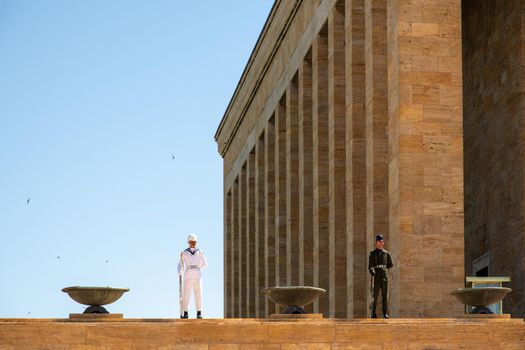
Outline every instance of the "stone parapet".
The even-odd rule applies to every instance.
[[[91,349],[118,350],[135,349],[197,349],[201,350],[236,349],[458,349],[525,349],[525,322],[520,318],[464,318],[452,318],[374,319],[273,320],[261,319],[218,319],[196,320],[162,319],[126,319],[118,321],[92,322],[71,321],[67,319],[0,319],[0,349],[6,350],[57,349],[86,350]]]

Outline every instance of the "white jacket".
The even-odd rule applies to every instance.
[[[179,261],[178,266],[178,273],[180,276],[183,272],[185,278],[201,278],[201,269],[207,267],[207,262],[203,251],[197,248],[193,249],[192,248],[188,248],[181,252]]]

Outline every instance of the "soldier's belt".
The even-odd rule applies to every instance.
[[[374,266],[374,268],[387,268],[387,266],[385,265],[378,265]]]
[[[187,268],[190,269],[198,269],[200,268],[199,265],[188,265]]]

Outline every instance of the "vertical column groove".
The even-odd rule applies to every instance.
[[[223,244],[224,248],[224,317],[227,318],[231,317],[230,309],[231,299],[231,289],[230,285],[231,281],[231,269],[230,258],[231,252],[229,248],[231,241],[231,224],[232,202],[232,196],[231,189],[229,189],[226,194],[225,199],[225,214],[224,223],[225,225],[224,240]]]
[[[267,308],[266,303],[267,297],[260,291],[265,287],[266,273],[265,249],[264,245],[265,241],[265,167],[264,144],[264,132],[259,138],[256,147],[256,176],[257,190],[256,194],[257,198],[256,223],[256,230],[257,234],[256,243],[257,244],[256,251],[258,259],[257,274],[257,282],[256,293],[257,299],[256,303],[257,307],[256,312],[256,317],[265,317]]]
[[[246,165],[243,165],[239,174],[239,239],[238,243],[239,257],[239,284],[238,297],[239,317],[245,317],[246,308],[245,287],[244,279],[246,268],[246,250],[243,248],[246,240],[246,207],[245,205],[246,201]]]
[[[347,282],[346,229],[346,128],[345,57],[344,34],[345,6],[344,1],[339,0],[336,4],[329,15],[328,24],[328,34],[329,100],[329,186],[330,208],[329,233],[330,269],[330,313],[332,317],[343,318],[347,316]]]
[[[328,44],[326,24],[314,40],[312,46],[312,66],[313,106],[312,110],[313,130],[313,186],[314,206],[313,213],[314,229],[313,233],[314,245],[314,285],[329,290],[329,285],[328,224],[329,219],[328,186],[328,81],[327,62]],[[314,312],[323,313],[324,317],[329,317],[328,293],[324,293],[314,305]]]
[[[267,265],[266,270],[266,274],[265,287],[271,287],[275,286],[275,261],[276,257],[275,252],[275,141],[274,120],[272,117],[268,123],[265,130],[265,164],[266,168],[265,175],[265,196],[266,200],[265,215],[265,256]],[[266,314],[271,314],[276,312],[276,305],[272,302],[268,300]]]
[[[299,211],[300,215],[299,224],[299,284],[309,286],[313,285],[313,211],[312,156],[313,135],[312,124],[312,71],[311,52],[309,52],[299,67],[299,73],[298,77],[299,81]],[[306,306],[308,312],[314,311],[311,305]]]
[[[299,234],[298,235],[299,223],[299,159],[298,148],[299,144],[298,129],[298,84],[297,75],[295,75],[287,89],[286,96],[286,170],[287,174],[286,183],[287,227],[286,233],[287,265],[287,285],[298,285],[299,269],[299,252],[296,248],[298,244]]]
[[[255,232],[256,228],[255,217],[255,212],[256,208],[255,203],[255,154],[255,149],[253,149],[248,156],[247,165],[247,185],[248,189],[246,205],[248,209],[247,216],[247,240],[246,249],[248,253],[246,277],[247,301],[247,317],[255,317],[255,268],[256,270],[255,261]]]
[[[366,218],[366,188],[365,137],[364,133],[365,125],[365,58],[365,19],[364,0],[346,0],[345,13],[345,47],[346,55],[345,59],[347,85],[346,90],[346,105],[347,109],[346,136],[347,148],[346,152],[347,176],[347,256],[349,260],[347,268],[347,278],[349,304],[348,311],[348,317],[367,317],[367,301],[369,285],[367,271]]]
[[[238,250],[239,232],[238,219],[239,221],[239,182],[237,177],[232,188],[233,209],[232,218],[232,229],[233,235],[230,246],[232,253],[232,280],[231,307],[232,317],[238,317],[239,315],[238,301],[239,281],[239,254]]]
[[[279,103],[275,111],[275,208],[276,212],[275,217],[276,255],[276,281],[279,286],[287,286],[287,261],[286,238],[286,231],[287,227],[286,222],[287,215],[286,196],[286,180],[287,176],[286,169],[286,99],[284,96]]]

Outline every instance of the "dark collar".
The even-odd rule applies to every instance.
[[[200,249],[196,248],[195,247],[195,251],[192,252],[190,248],[191,247],[186,248],[185,251],[187,251],[193,255]]]

